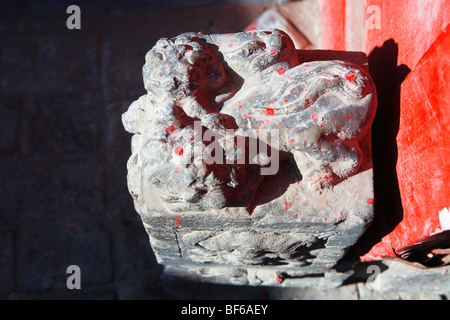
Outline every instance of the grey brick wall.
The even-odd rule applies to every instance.
[[[148,237],[135,210],[126,185],[126,162],[130,154],[130,135],[124,131],[120,117],[134,99],[144,93],[141,71],[145,54],[161,36],[172,36],[188,30],[210,32],[211,20],[220,21],[219,16],[236,12],[236,16],[216,27],[224,32],[240,31],[265,8],[259,4],[249,5],[242,9],[236,5],[226,4],[174,10],[143,3],[127,8],[117,2],[109,7],[99,7],[82,1],[79,5],[82,13],[82,30],[70,30],[66,28],[66,7],[59,2],[41,2],[39,7],[31,1],[18,1],[15,6],[2,7],[0,15],[0,270],[0,299],[129,299],[133,298],[148,299],[189,296],[193,286],[183,285],[183,281],[164,278],[148,242]],[[66,289],[67,267],[74,264],[81,268],[81,290]],[[233,295],[260,297],[260,290],[251,287],[247,292],[237,288],[228,292]]]

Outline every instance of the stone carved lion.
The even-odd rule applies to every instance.
[[[358,171],[362,161],[362,153],[358,141],[367,133],[374,116],[376,105],[375,87],[369,75],[359,67],[350,63],[336,60],[301,63],[291,39],[281,31],[275,29],[270,31],[255,31],[244,33],[207,35],[196,33],[185,33],[171,39],[161,39],[146,55],[143,76],[147,94],[135,101],[123,116],[123,122],[127,131],[134,134],[132,142],[132,155],[128,163],[128,186],[138,204],[143,181],[153,189],[145,192],[156,192],[167,208],[174,211],[199,210],[229,206],[246,206],[250,213],[257,202],[258,190],[269,175],[260,174],[262,168],[275,166],[277,175],[287,167],[297,177],[290,182],[307,183],[312,190],[331,187]],[[248,153],[252,141],[268,148],[272,163],[262,163],[249,158],[244,162],[226,162],[228,154],[236,156]],[[213,144],[223,149],[223,161],[207,162],[203,155],[195,156],[195,149],[207,150]],[[238,145],[235,139],[246,135],[250,130],[253,134]],[[216,133],[215,140],[204,139],[206,131]],[[227,130],[231,130],[233,134],[226,136]]]

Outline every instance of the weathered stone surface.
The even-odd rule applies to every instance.
[[[161,39],[147,54],[143,70],[145,87],[148,93],[133,103],[123,117],[125,129],[133,134],[132,153],[128,163],[128,186],[149,235],[158,260],[174,270],[181,267],[204,275],[213,270],[224,270],[221,281],[232,282],[237,271],[244,278],[236,283],[261,284],[281,283],[283,278],[294,285],[317,283],[324,287],[339,285],[344,277],[335,276],[332,268],[366,229],[373,216],[373,194],[369,131],[376,105],[373,82],[363,68],[349,62],[333,60],[302,63],[302,56],[297,53],[289,37],[277,30],[220,35],[184,34],[172,39]]]
[[[399,260],[383,260],[382,264],[386,265],[385,269],[374,277],[368,286],[370,289],[381,292],[416,292],[440,294],[450,294],[450,267],[446,266],[437,268],[419,268],[416,266],[402,262]]]

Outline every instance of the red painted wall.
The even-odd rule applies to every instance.
[[[449,23],[450,3],[448,0],[397,0],[393,1],[385,0],[365,0],[366,8],[376,4],[380,9],[381,13],[381,28],[370,30],[366,27],[366,41],[365,50],[368,55],[377,46],[382,46],[385,41],[391,38],[397,43],[399,48],[398,55],[398,60],[399,64],[406,64],[412,71],[420,59],[448,24]]]
[[[450,29],[449,24],[450,0],[365,0],[366,21],[374,11],[367,12],[367,8],[374,5],[380,9],[380,28],[371,28],[366,22],[365,29],[365,51],[369,58],[369,68],[377,86],[379,105],[373,128],[373,149],[375,184],[375,218],[362,243],[368,247],[361,259],[366,261],[394,255],[394,250],[411,244],[440,229],[438,211],[450,205],[450,89]],[[345,8],[358,0],[321,0],[322,45],[324,49],[345,49],[345,32],[350,32],[345,27]]]
[[[345,0],[319,0],[320,11],[321,17],[321,34],[322,48],[330,50],[346,50],[345,43]]]

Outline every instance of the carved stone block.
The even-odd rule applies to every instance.
[[[331,287],[339,285],[347,275],[336,273],[333,268],[368,227],[373,217],[373,178],[370,143],[370,128],[376,108],[375,86],[363,67],[346,61],[333,60],[304,62],[310,52],[297,52],[291,40],[285,33],[275,29],[270,31],[206,35],[195,33],[186,33],[171,39],[162,39],[147,53],[143,70],[144,84],[148,93],[133,103],[122,118],[126,130],[132,134],[132,155],[128,162],[128,185],[136,207],[148,232],[158,262],[166,266],[168,271],[209,281],[258,285],[274,284]]]

